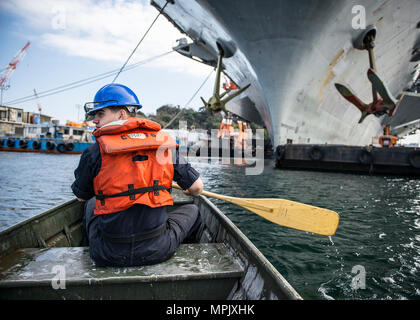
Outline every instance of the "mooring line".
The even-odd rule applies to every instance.
[[[145,37],[159,17],[164,10],[165,8],[171,0],[167,0],[165,4],[159,12],[158,14],[143,36],[142,37],[123,65],[113,80],[112,83],[114,83],[116,79],[117,79],[119,75],[125,67],[128,62],[139,46]]]

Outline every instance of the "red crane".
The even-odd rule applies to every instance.
[[[12,59],[6,68],[2,70],[0,74],[0,78],[1,96],[1,103],[2,105],[2,100],[3,90],[7,89],[5,83],[7,79],[13,72],[16,68],[18,64],[23,58],[30,44],[29,40],[24,47],[19,51],[16,54]]]

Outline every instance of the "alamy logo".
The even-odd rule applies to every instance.
[[[66,289],[66,273],[65,266],[61,265],[54,265],[52,269],[52,273],[56,274],[55,275],[52,279],[51,282],[52,288],[57,290],[58,289]]]
[[[52,29],[57,30],[62,30],[66,29],[66,10],[64,9],[66,8],[54,6],[56,7],[53,7],[51,13],[52,11],[53,16],[51,21],[51,25]]]
[[[353,29],[357,30],[361,29],[362,30],[366,29],[366,10],[364,6],[360,5],[356,5],[352,7],[352,14],[354,14],[354,16],[351,24]]]
[[[355,265],[357,266],[353,266],[352,270],[352,274],[357,274],[352,278],[351,287],[354,290],[362,289],[366,289],[366,272],[364,267],[360,265]]]

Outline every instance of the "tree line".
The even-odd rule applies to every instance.
[[[212,129],[219,129],[223,117],[221,112],[213,114],[204,107],[201,107],[197,112],[191,108],[185,108],[175,121],[173,121],[166,129],[179,129],[179,121],[186,121],[188,129],[204,129],[210,131]],[[156,110],[156,114],[150,114],[146,115],[140,112],[139,115],[150,120],[157,122],[164,128],[181,110],[180,106],[167,105],[163,105]],[[262,127],[251,122],[248,127],[254,130]],[[233,128],[238,128],[236,121],[233,121]]]

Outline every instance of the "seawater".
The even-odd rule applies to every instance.
[[[270,197],[287,199],[334,210],[340,214],[340,222],[336,234],[330,238],[279,226],[239,207],[219,200],[211,199],[240,229],[268,259],[304,299],[420,299],[420,180],[408,177],[374,176],[351,174],[280,170],[274,168],[272,160],[265,161],[264,170],[260,175],[246,175],[245,167],[203,162],[196,158],[189,158],[190,163],[199,171],[208,191],[239,197]],[[70,188],[81,155],[57,155],[26,153],[0,152],[0,230],[74,198]]]

